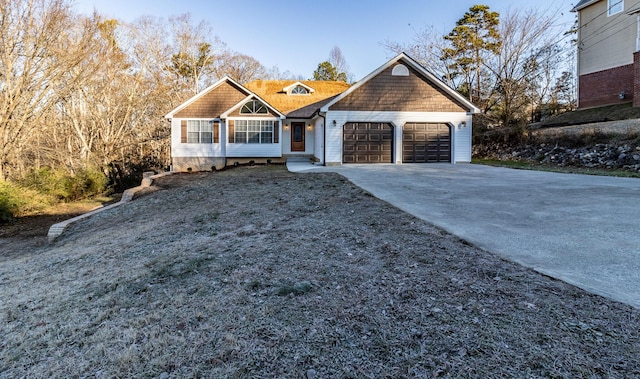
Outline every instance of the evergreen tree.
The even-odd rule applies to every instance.
[[[329,61],[325,61],[320,63],[315,71],[314,71],[312,80],[323,81],[342,81],[347,82],[347,74],[344,72],[339,72]]]
[[[444,37],[452,46],[443,50],[443,59],[451,59],[453,63],[451,69],[465,76],[469,93],[469,99],[473,101],[480,100],[482,95],[481,86],[481,72],[486,52],[497,53],[501,45],[501,38],[498,30],[499,22],[499,14],[489,10],[489,6],[483,5],[474,5],[464,15],[449,34]],[[473,88],[472,79],[475,79],[475,88]]]

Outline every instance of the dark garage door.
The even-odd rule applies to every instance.
[[[344,125],[343,140],[343,163],[392,163],[393,155],[393,128],[390,124],[384,123],[379,123],[351,122]]]
[[[450,128],[447,124],[425,123],[408,123],[404,125],[403,134],[403,150],[402,154],[403,158],[403,163],[420,163],[451,162],[451,141]]]

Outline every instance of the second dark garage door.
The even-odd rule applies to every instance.
[[[451,135],[450,128],[447,124],[437,123],[406,123],[403,129],[402,158],[403,156],[403,163],[422,163],[451,162]]]
[[[348,122],[344,125],[343,138],[343,163],[392,163],[393,155],[393,129],[392,125],[385,123]]]

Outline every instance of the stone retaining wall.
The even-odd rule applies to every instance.
[[[526,161],[565,167],[569,166],[576,167],[611,169],[616,169],[640,172],[640,145],[628,143],[617,143],[597,144],[590,146],[573,148],[551,143],[525,144],[514,146],[508,144],[490,143],[489,144],[477,145],[473,147],[473,157],[480,158],[519,161]]]

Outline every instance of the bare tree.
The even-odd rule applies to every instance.
[[[494,91],[488,109],[495,105],[495,115],[498,121],[504,126],[510,126],[514,121],[525,119],[528,102],[527,95],[527,82],[534,74],[539,73],[539,68],[546,66],[545,60],[549,60],[555,53],[545,55],[545,52],[553,51],[553,47],[560,37],[560,33],[553,33],[554,18],[545,16],[534,10],[512,10],[502,17],[500,25],[501,45],[497,54],[486,62],[485,66],[493,75],[495,79]],[[530,64],[532,57],[538,63],[534,65]]]
[[[389,41],[382,43],[387,49],[397,54],[404,52],[413,58],[451,87],[459,90],[464,77],[460,75],[453,69],[453,60],[445,56],[443,52],[447,45],[445,40],[443,34],[439,33],[432,27],[427,27],[420,31],[414,30],[412,41],[405,43],[401,43]]]
[[[226,75],[231,77],[241,83],[246,83],[252,80],[260,79],[266,77],[267,71],[263,65],[257,60],[250,56],[234,52],[228,52],[220,57],[217,61],[214,69],[213,70],[215,77],[219,79]]]
[[[183,85],[191,88],[193,94],[197,93],[208,84],[211,79],[208,77],[212,72],[216,56],[224,49],[224,44],[216,37],[210,38],[213,34],[210,26],[207,22],[202,21],[196,25],[192,24],[191,14],[183,14],[183,15],[171,17],[169,21],[171,25],[174,39],[173,44],[173,48],[175,52],[171,57],[171,64],[166,68],[175,75],[177,84]]]
[[[68,0],[0,0],[0,86],[0,179],[4,179],[20,169],[20,158],[29,141],[36,133],[38,124],[51,109],[79,85],[91,71],[91,65],[80,65],[85,60],[94,41],[96,25],[89,20],[73,15]]]
[[[566,59],[568,47],[559,42],[566,38],[559,29],[554,27],[557,17],[544,11],[515,9],[499,17],[499,24],[493,22],[498,19],[497,15],[492,15],[491,28],[497,28],[491,31],[488,48],[484,48],[484,42],[479,45],[481,50],[476,50],[477,44],[470,44],[467,51],[465,43],[457,43],[460,53],[457,57],[449,42],[454,38],[460,38],[460,42],[476,33],[473,22],[465,22],[469,15],[459,21],[454,33],[443,36],[430,27],[415,33],[412,41],[408,43],[386,42],[382,44],[395,53],[405,51],[452,87],[469,96],[472,90],[470,86],[475,82],[474,99],[484,112],[482,122],[488,127],[505,126],[526,122],[534,109],[550,100],[551,90],[556,79],[563,69],[561,62]]]
[[[350,68],[346,61],[346,60],[341,50],[338,46],[334,46],[329,54],[329,58],[328,62],[336,69],[337,73],[344,73],[346,79],[345,81],[353,82],[354,80],[353,74],[350,72]]]
[[[288,70],[281,72],[278,66],[274,66],[266,71],[264,79],[271,80],[305,80],[305,76],[298,74],[294,74]]]
[[[70,131],[67,144],[72,147],[69,156],[76,157],[75,161],[67,160],[67,167],[73,171],[75,165],[82,167],[94,166],[101,169],[107,174],[113,174],[114,162],[119,162],[118,170],[122,171],[127,164],[145,159],[142,152],[138,153],[136,146],[150,142],[163,135],[158,132],[161,115],[167,103],[166,85],[158,87],[157,78],[160,74],[150,70],[149,62],[154,57],[142,56],[136,45],[131,49],[136,55],[127,54],[122,44],[127,38],[117,38],[120,27],[116,20],[100,20],[98,24],[100,32],[100,38],[95,45],[94,56],[99,57],[101,64],[84,84],[60,102],[61,123]],[[161,71],[162,67],[156,67],[155,71]]]

